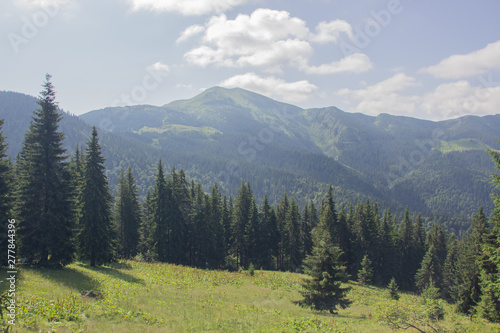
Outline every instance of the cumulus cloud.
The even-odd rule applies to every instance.
[[[160,62],[157,62],[153,64],[149,66],[148,65],[148,69],[153,70],[151,71],[162,72],[168,72],[170,71],[170,67],[167,65]]]
[[[183,31],[181,35],[176,41],[176,43],[180,43],[198,34],[202,33],[205,29],[203,26],[199,25],[194,25],[190,26]]]
[[[422,98],[421,108],[433,119],[439,120],[444,119],[453,118],[465,115],[479,115],[495,114],[499,113],[500,107],[500,86],[482,86],[474,87],[467,81],[461,80],[451,83],[441,84],[433,91],[424,95]]]
[[[339,38],[341,34],[346,34],[352,41],[353,37],[353,33],[352,26],[347,22],[343,20],[335,20],[328,22],[321,22],[317,25],[316,30],[316,34],[312,36],[311,41],[319,43],[323,43],[336,42]]]
[[[200,66],[213,65],[227,67],[254,67],[272,73],[281,73],[286,66],[292,67],[311,74],[331,74],[341,72],[353,72],[358,73],[372,68],[371,62],[367,56],[359,53],[331,63],[317,66],[309,66],[309,60],[314,52],[310,42],[314,41],[323,43],[335,41],[340,33],[352,34],[351,26],[345,21],[320,22],[316,29],[317,34],[312,34],[304,21],[297,17],[293,17],[286,11],[281,11],[259,8],[249,15],[240,14],[233,20],[229,19],[224,14],[212,17],[205,27],[201,45],[186,52],[184,58],[189,63]],[[198,26],[194,32],[189,28],[184,31],[179,39],[184,40],[185,35],[191,36],[195,31],[203,32]]]
[[[404,114],[408,115],[413,114],[416,110],[417,104],[420,99],[418,96],[405,96],[398,94],[407,88],[422,85],[416,79],[403,73],[398,73],[390,78],[373,85],[367,87],[363,89],[356,90],[344,89],[338,91],[337,94],[345,97],[345,103],[350,105],[355,104],[350,110],[356,112],[361,112],[366,114],[375,115],[382,113],[388,113],[401,115]]]
[[[128,0],[134,10],[139,10],[144,9],[159,12],[177,12],[186,15],[202,15],[217,12],[221,12],[248,2],[248,0]]]
[[[306,73],[313,74],[331,74],[345,72],[349,72],[358,73],[367,71],[373,68],[373,64],[369,58],[369,57],[364,54],[360,53],[354,53],[344,58],[339,61],[333,62],[329,64],[325,64],[318,66],[305,66],[304,69]]]
[[[438,64],[420,69],[420,72],[430,74],[437,78],[446,79],[456,79],[480,75],[487,73],[490,69],[500,69],[500,41],[488,44],[485,48],[463,55],[453,55],[444,59]]]
[[[238,87],[253,91],[270,97],[278,98],[286,102],[300,102],[308,99],[317,91],[318,87],[305,80],[292,82],[287,82],[279,78],[273,76],[261,77],[254,73],[248,73],[231,77],[220,83],[220,86],[231,88]]]
[[[467,81],[463,80],[439,85],[432,91],[419,95],[405,95],[404,91],[412,87],[421,86],[421,83],[414,78],[402,73],[398,73],[390,78],[359,90],[343,89],[336,92],[343,97],[349,111],[375,115],[382,113],[387,113],[398,115],[414,116],[418,114],[427,118],[435,120],[442,120],[467,115],[482,115],[499,113],[500,108],[500,86],[495,86],[493,82],[485,80],[481,86],[474,87]]]

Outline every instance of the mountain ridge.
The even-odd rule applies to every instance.
[[[239,88],[232,89],[213,87],[189,99],[174,101],[161,106],[141,105],[121,107],[111,107],[91,111],[77,117],[65,114],[64,118],[73,119],[73,125],[61,126],[71,137],[75,127],[81,126],[79,138],[68,140],[68,147],[82,143],[91,125],[97,126],[112,148],[104,152],[108,159],[106,166],[113,186],[120,169],[132,164],[139,174],[140,188],[142,195],[153,182],[152,176],[156,162],[160,157],[171,167],[184,168],[190,177],[201,179],[205,186],[217,181],[226,194],[234,194],[242,179],[250,181],[259,200],[265,194],[278,199],[285,192],[302,198],[302,203],[319,198],[331,183],[340,202],[345,202],[369,199],[380,203],[381,209],[388,207],[401,209],[406,206],[427,214],[454,215],[470,215],[482,204],[487,211],[491,208],[486,199],[493,191],[489,176],[493,170],[493,164],[483,149],[500,149],[495,129],[500,127],[500,115],[466,117],[436,122],[428,120],[384,114],[374,116],[346,112],[334,107],[303,109]],[[9,118],[4,127],[15,123],[18,129],[27,128],[26,121],[31,115],[30,107],[26,107],[27,95],[15,97],[0,91],[0,118]],[[19,134],[6,129],[13,137],[9,142],[14,151],[20,148]],[[457,212],[451,211],[453,200],[457,200]],[[139,160],[134,149],[141,151]],[[76,126],[76,118],[83,124]]]

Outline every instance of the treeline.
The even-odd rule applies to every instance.
[[[381,214],[376,203],[365,201],[354,205],[336,207],[332,187],[318,206],[311,201],[301,210],[295,198],[284,195],[276,205],[271,205],[266,198],[258,205],[250,184],[242,182],[234,198],[223,195],[216,183],[209,193],[205,193],[200,182],[189,181],[184,171],[173,169],[166,174],[160,159],[155,172],[154,187],[147,194],[144,202],[140,203],[134,175],[131,168],[121,173],[115,199],[110,192],[97,132],[94,128],[85,150],[79,147],[69,161],[62,145],[64,134],[57,131],[59,119],[53,86],[48,75],[34,117],[14,166],[5,156],[5,138],[0,134],[0,184],[1,248],[15,245],[24,261],[32,266],[63,267],[76,259],[89,262],[92,267],[122,258],[164,262],[203,268],[235,270],[251,266],[266,269],[301,272],[305,257],[311,258],[313,243],[312,236],[326,227],[350,277],[362,283],[386,286],[393,278],[402,289],[420,292],[430,289],[438,290],[441,297],[456,304],[459,311],[466,313],[478,311],[490,321],[500,321],[500,196],[495,199],[495,210],[489,222],[481,208],[473,219],[469,233],[459,240],[436,223],[426,226],[419,215],[412,217],[407,208],[400,220],[388,209]],[[7,231],[7,220],[17,220],[15,237]],[[496,164],[500,167],[500,154],[491,152]]]

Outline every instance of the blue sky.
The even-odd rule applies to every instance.
[[[241,87],[305,108],[335,106],[347,111],[376,115],[384,113],[436,120],[453,118],[467,114],[480,115],[500,113],[500,4],[497,0],[384,0],[358,1],[336,0],[74,0],[3,0],[0,5],[0,89],[38,95],[45,73],[52,73],[59,103],[64,110],[77,114],[109,106],[144,104],[162,105],[174,100],[189,98],[212,86]]]

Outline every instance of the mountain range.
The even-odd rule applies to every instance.
[[[474,214],[481,205],[489,213],[492,208],[491,194],[495,191],[490,176],[495,167],[486,150],[500,150],[500,115],[479,117],[469,116],[438,122],[385,114],[374,116],[345,112],[335,107],[303,109],[239,88],[230,89],[213,87],[190,99],[175,101],[162,106],[141,105],[122,107],[111,107],[75,116],[65,112],[59,128],[66,133],[65,144],[70,155],[87,141],[92,125],[98,128],[111,186],[115,185],[120,169],[131,166],[135,173],[142,196],[153,183],[156,164],[160,158],[170,168],[184,169],[190,178],[199,179],[207,190],[216,181],[225,193],[234,195],[242,180],[249,181],[257,198],[262,199],[266,193],[272,203],[279,201],[285,192],[303,204],[311,200],[319,203],[329,184],[333,185],[337,202],[354,202],[369,199],[378,203],[381,209],[389,207],[398,212],[406,206],[425,215],[452,218]],[[5,119],[3,131],[9,145],[8,154],[14,159],[21,147],[23,138],[36,105],[36,98],[19,93],[2,91],[0,95],[0,119]]]

